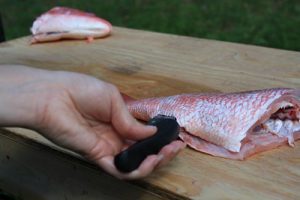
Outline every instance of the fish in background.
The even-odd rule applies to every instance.
[[[33,23],[32,28],[31,26],[32,38],[31,43],[46,42],[55,41],[63,39],[86,39],[90,42],[95,38],[105,37],[111,34],[112,29],[112,25],[107,21],[98,17],[94,14],[81,11],[76,9],[63,7],[55,7],[38,17]]]
[[[217,156],[226,158],[242,160],[254,154],[272,149],[287,144],[294,147],[294,141],[300,138],[300,90],[284,88],[268,89],[235,93],[227,93],[183,94],[166,97],[161,97],[137,100],[125,98],[129,110],[135,118],[146,121],[159,114],[176,117],[181,129],[180,138],[187,143],[188,146],[198,151]]]

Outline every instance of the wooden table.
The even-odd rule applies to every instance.
[[[0,63],[20,64],[54,70],[69,70],[89,74],[117,85],[122,92],[137,98],[175,94],[185,92],[205,92],[218,91],[227,92],[274,87],[300,87],[300,53],[296,52],[186,37],[120,28],[115,27],[112,36],[89,43],[82,41],[67,41],[32,45],[28,44],[30,38],[26,37],[0,44]],[[245,161],[236,161],[214,157],[193,151],[187,148],[167,166],[157,171],[144,180],[133,182],[126,182],[117,180],[107,175],[95,167],[75,157],[69,152],[63,153],[51,143],[35,133],[22,129],[11,129],[12,133],[2,129],[0,141],[0,188],[5,186],[21,195],[35,195],[44,199],[63,199],[64,195],[69,199],[94,199],[101,197],[108,199],[287,199],[300,199],[300,143],[296,142],[296,148],[284,147],[260,154]]]

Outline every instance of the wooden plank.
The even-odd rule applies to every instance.
[[[24,64],[47,69],[74,71],[89,74],[117,85],[121,91],[137,98],[166,95],[188,92],[194,92],[221,91],[225,92],[247,90],[274,87],[300,87],[300,53],[296,52],[207,40],[119,28],[114,28],[113,36],[90,43],[82,41],[70,41],[33,45],[29,45],[29,38],[27,37],[4,43],[0,45],[0,63],[11,63]],[[284,147],[252,157],[246,161],[235,161],[213,157],[187,149],[180,154],[171,164],[154,173],[144,181],[137,183],[141,186],[152,189],[156,188],[160,191],[167,191],[172,194],[194,199],[227,199],[299,199],[300,167],[300,145],[298,141],[295,148]],[[27,134],[20,130],[20,134]]]
[[[109,176],[94,166],[80,160],[53,150],[44,146],[6,131],[0,129],[0,188],[7,192],[13,194],[19,199],[52,199],[62,200],[69,199],[76,200],[85,199],[89,200],[98,199],[107,199],[111,200],[118,199],[124,199],[163,200],[159,196],[128,183]]]
[[[114,33],[111,37],[90,43],[69,41],[64,42],[33,45],[29,45],[29,38],[23,38],[2,44],[0,48],[1,58],[0,63],[17,63],[52,69],[77,71],[93,75],[116,84],[120,89],[133,95],[142,97],[152,95],[161,95],[183,91],[187,92],[194,91],[236,91],[269,87],[299,87],[300,83],[299,76],[300,59],[299,52],[295,52],[237,44],[169,35],[126,29],[114,28]],[[139,82],[139,87],[132,86]]]
[[[85,162],[83,158],[79,155],[66,149],[60,147],[56,145],[36,132],[34,131],[22,128],[7,128],[3,129],[0,129],[0,140],[4,136],[16,142],[12,144],[7,144],[3,146],[19,146],[19,144],[25,144],[29,148],[21,151],[27,155],[28,153],[28,158],[33,157],[30,155],[34,154],[33,158],[38,156],[42,158],[47,158],[45,162],[38,163],[42,166],[32,165],[32,162],[25,162],[28,168],[46,168],[51,172],[51,176],[57,177],[58,176],[53,169],[52,165],[58,162],[63,166],[68,168],[68,161],[73,162],[76,166],[76,161],[85,166],[87,170],[97,174],[99,169],[92,165]],[[122,186],[125,191],[128,186],[129,190],[128,192],[132,192],[131,186],[128,185],[129,183],[140,187],[139,192],[146,190],[151,192],[151,194],[156,194],[153,198],[155,199],[159,197],[163,199],[177,200],[185,200],[189,198],[179,194],[171,192],[162,188],[156,186],[152,184],[147,183],[143,181],[132,181],[127,184]],[[91,178],[96,179],[104,179],[109,182],[120,181],[110,177],[108,178],[102,174],[101,176]],[[73,179],[82,179],[82,177],[73,174]],[[61,156],[66,159],[67,162],[60,162]],[[30,174],[25,178],[30,179],[34,178]],[[89,174],[84,171],[83,172],[83,176],[89,176]],[[60,171],[59,175],[64,174],[64,170],[56,170]],[[65,154],[55,154],[55,150]],[[65,188],[70,186],[68,185],[59,187],[64,187],[62,191],[67,189]],[[89,200],[91,196],[86,196],[84,200]],[[3,151],[3,158],[11,154],[5,154]],[[63,194],[58,191],[57,196],[61,196]],[[72,159],[71,155],[81,160]],[[36,193],[40,190],[31,189]],[[37,148],[45,150],[43,151],[38,150],[34,151]],[[57,179],[54,178],[53,177],[53,185]],[[29,185],[32,183],[28,180],[27,185]],[[51,158],[48,154],[49,154],[57,159]],[[29,194],[25,193],[25,197],[27,195],[27,199]],[[146,193],[145,197],[147,200],[148,196]],[[49,166],[49,162],[54,163]],[[17,187],[22,188],[22,184]],[[66,196],[73,195],[67,193]],[[2,176],[0,172],[0,181]],[[63,176],[69,176],[69,173]],[[18,160],[18,164],[22,161]],[[0,159],[1,157],[1,151],[0,153]],[[41,176],[45,176],[42,173]],[[119,186],[113,186],[114,188]],[[91,200],[94,198],[92,196]],[[1,189],[1,182],[0,187]]]

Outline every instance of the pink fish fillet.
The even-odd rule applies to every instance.
[[[128,108],[135,118],[142,120],[147,120],[159,114],[167,115],[176,117],[182,129],[180,136],[191,148],[209,154],[222,157],[242,160],[256,153],[272,149],[285,144],[294,145],[294,140],[300,139],[300,90],[292,89],[269,89],[245,92],[224,94],[225,93],[203,94],[183,94],[174,96],[153,98],[138,100],[131,100],[127,101]]]
[[[55,7],[38,17],[34,22],[31,28],[31,31],[33,35],[32,43],[52,41],[63,39],[85,39],[92,40],[93,38],[104,37],[110,34],[112,29],[112,25],[107,21],[98,17],[92,13],[88,13],[75,9],[63,7]]]

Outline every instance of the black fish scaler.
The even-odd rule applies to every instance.
[[[148,155],[158,154],[161,149],[166,145],[177,139],[179,134],[180,127],[177,122],[175,117],[162,115],[158,115],[148,121],[148,125],[153,125],[157,127],[157,132],[152,136],[143,140],[137,142],[125,150],[121,152],[115,157],[114,161],[116,168],[120,171],[124,173],[128,173],[138,168],[141,163]]]

